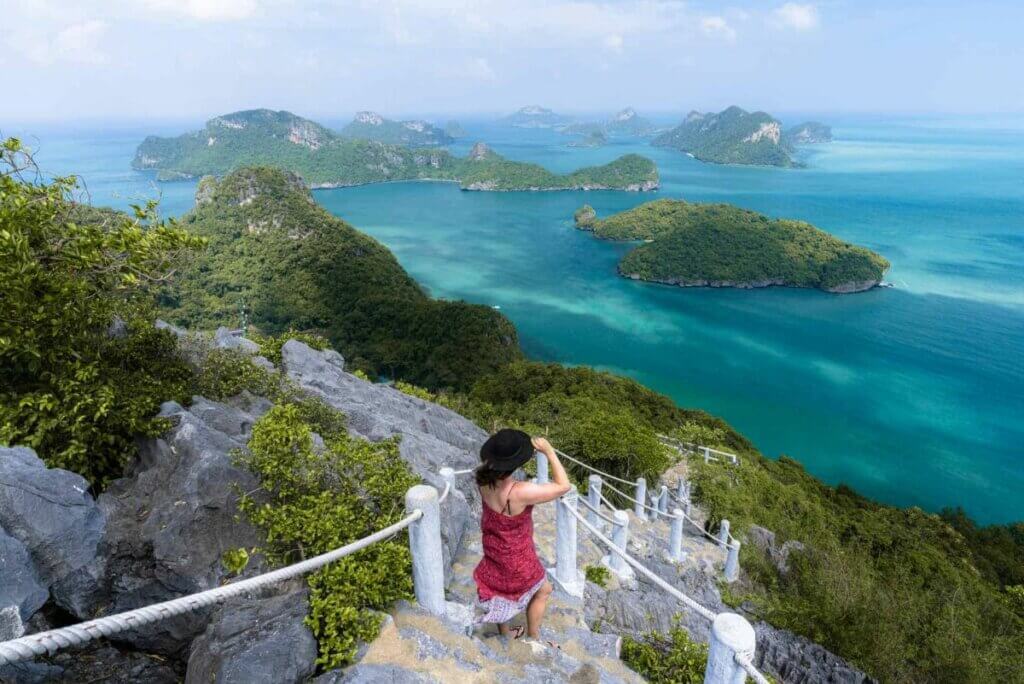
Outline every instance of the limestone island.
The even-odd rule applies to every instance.
[[[567,143],[567,147],[588,148],[595,148],[602,147],[607,144],[608,140],[607,135],[600,131],[595,131],[583,137]]]
[[[576,227],[608,240],[641,240],[646,242],[626,254],[619,263],[618,272],[626,278],[686,287],[716,287],[757,288],[775,286],[814,288],[834,293],[862,292],[879,285],[890,264],[885,258],[865,248],[845,242],[805,222],[774,218],[727,204],[697,204],[679,200],[664,199],[645,203],[633,209],[600,219],[588,204],[577,210],[574,217]]]
[[[317,123],[286,111],[260,109],[233,113],[211,119],[203,129],[171,138],[148,136],[139,146],[131,166],[140,170],[156,170],[158,181],[224,175],[244,166],[261,165],[274,166],[298,174],[312,188],[342,187],[389,181],[428,180],[458,182],[463,190],[494,191],[600,190],[649,191],[659,188],[658,170],[653,161],[637,154],[625,155],[605,165],[579,169],[567,174],[556,174],[536,164],[510,161],[479,142],[465,159],[437,147],[413,147],[339,134]],[[386,128],[385,122],[375,123],[377,116],[365,111],[358,127],[347,127],[349,133]]]
[[[519,128],[549,128],[561,126],[571,123],[571,119],[552,110],[538,105],[528,105],[505,117],[500,121],[506,125]]]
[[[357,113],[352,121],[339,132],[344,137],[417,147],[441,146],[453,143],[455,137],[425,121],[421,120],[399,121],[390,120],[375,112],[363,111]]]
[[[732,106],[718,113],[691,112],[680,125],[654,138],[652,145],[676,149],[704,162],[724,164],[761,165],[784,167],[797,167],[802,165],[792,157],[797,144],[831,141],[831,128],[817,122],[808,122],[784,130],[781,122],[765,112],[748,112],[737,106]]]

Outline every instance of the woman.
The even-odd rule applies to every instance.
[[[540,625],[552,587],[538,558],[533,539],[532,509],[534,505],[553,501],[570,490],[571,486],[565,471],[551,445],[545,438],[532,438],[520,430],[502,429],[489,438],[480,449],[482,463],[475,472],[483,503],[481,522],[483,557],[474,572],[481,606],[485,612],[477,623],[498,623],[500,634],[517,638],[523,635],[522,627],[509,628],[508,622],[525,608],[527,616],[526,634],[533,640],[539,639]],[[532,457],[535,450],[543,453],[548,459],[552,482],[540,484],[515,480],[511,475]]]

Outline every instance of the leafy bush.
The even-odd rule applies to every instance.
[[[877,504],[844,487],[830,488],[808,474],[796,461],[783,457],[777,461],[747,456],[739,469],[690,460],[690,475],[698,501],[709,511],[712,522],[728,517],[737,536],[753,523],[775,531],[777,545],[793,538],[806,544],[807,552],[790,554],[789,571],[783,574],[752,544],[743,545],[741,562],[749,580],[744,598],[751,600],[770,623],[802,634],[844,657],[881,681],[962,682],[1008,681],[1024,670],[1024,621],[996,582],[987,581],[974,564],[974,555],[964,536],[938,517],[915,508],[903,509]]]
[[[311,414],[301,406],[286,402],[272,409],[255,424],[247,453],[239,455],[240,462],[259,476],[262,488],[256,492],[243,494],[239,504],[244,514],[267,535],[264,551],[271,562],[284,564],[327,552],[392,524],[404,517],[404,494],[416,481],[398,454],[397,440],[372,443],[347,436],[340,415]],[[359,642],[375,638],[381,621],[375,611],[384,609],[397,599],[410,597],[412,589],[410,553],[403,534],[330,564],[309,577],[310,613],[306,621],[319,643],[318,664],[328,670],[351,662]],[[324,450],[316,452],[312,436],[314,430],[324,438]]]
[[[436,396],[427,390],[412,384],[399,380],[394,383],[394,388],[408,395],[428,401],[434,401]]]
[[[708,651],[708,645],[692,641],[685,630],[676,624],[667,636],[659,633],[651,632],[642,642],[627,637],[623,640],[621,658],[627,665],[653,684],[703,684]]]
[[[189,251],[203,244],[173,223],[158,221],[153,203],[136,209],[133,216],[84,206],[73,201],[78,182],[72,176],[43,181],[35,174],[31,158],[15,138],[0,142],[0,329],[0,443],[31,445],[49,465],[76,471],[98,486],[120,474],[138,435],[156,435],[166,429],[164,421],[154,418],[162,401],[187,398],[192,372],[176,354],[172,335],[152,328],[151,310],[156,287],[168,279]]]
[[[609,569],[600,565],[588,565],[585,569],[585,574],[586,580],[595,584],[603,588],[605,588],[610,577]]]

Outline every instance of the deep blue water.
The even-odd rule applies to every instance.
[[[1024,520],[1024,120],[833,118],[837,141],[801,152],[809,168],[793,170],[713,166],[636,141],[620,141],[601,149],[568,149],[565,138],[551,131],[504,130],[484,122],[463,122],[474,139],[484,139],[504,155],[562,170],[607,161],[630,150],[649,155],[659,164],[663,185],[659,193],[467,193],[445,183],[399,183],[315,192],[323,206],[389,245],[406,268],[435,295],[498,306],[516,323],[525,349],[534,358],[595,366],[628,375],[680,402],[724,417],[769,455],[789,454],[829,483],[844,482],[881,501],[933,510],[959,504],[981,522]],[[802,219],[882,253],[894,264],[888,278],[898,287],[849,296],[783,289],[754,291],[681,289],[626,281],[615,276],[615,263],[628,247],[599,241],[572,228],[572,211],[589,202],[603,215],[658,197],[729,202],[773,215]],[[78,172],[87,180],[94,203],[122,206],[160,191],[164,214],[181,214],[191,206],[194,182],[153,184],[149,175],[132,172],[127,164],[144,133],[191,129],[193,125],[120,127],[112,131],[36,130],[45,172]]]

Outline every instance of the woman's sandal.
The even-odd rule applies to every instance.
[[[524,635],[526,631],[524,626],[516,625],[509,628],[508,634],[502,634],[502,636],[511,636],[512,640],[517,640]]]

